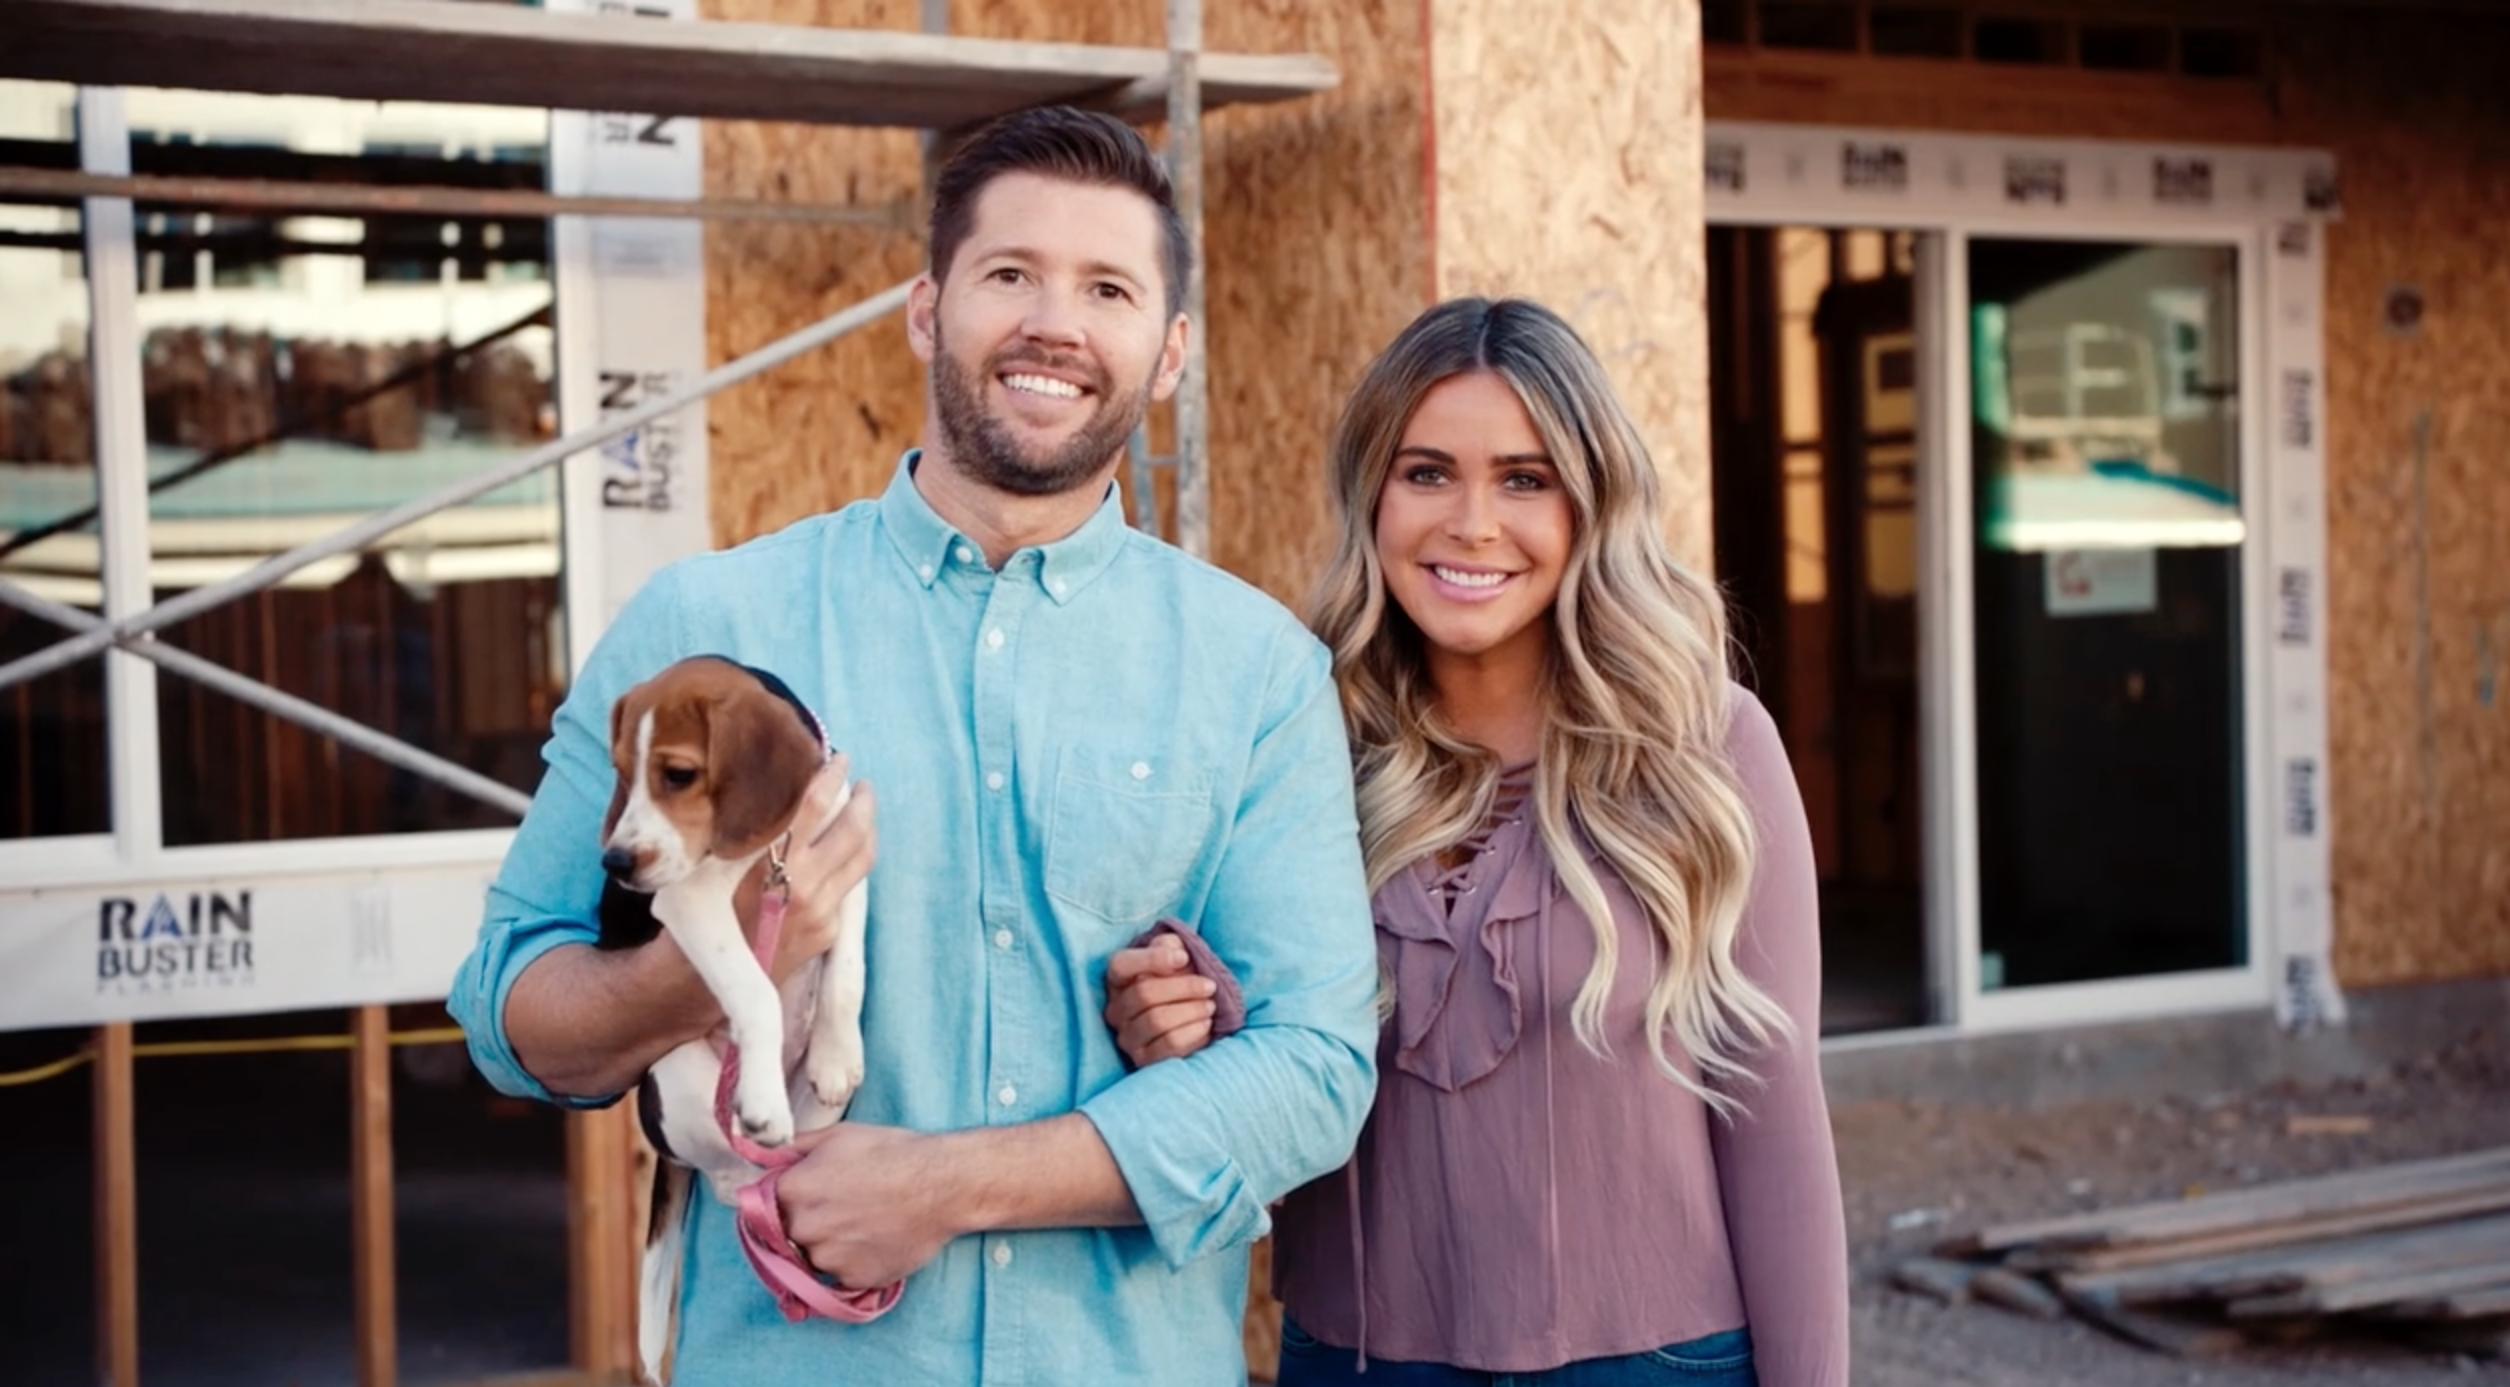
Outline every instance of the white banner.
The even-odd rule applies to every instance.
[[[226,878],[0,896],[0,1030],[284,1011],[442,998],[476,934],[493,868],[476,866],[321,878]]]
[[[2323,225],[2297,216],[2276,226],[2266,261],[2268,522],[2270,681],[2274,801],[2258,811],[2274,835],[2272,916],[2277,1018],[2290,1029],[2343,1022],[2346,1007],[2331,970],[2332,922],[2327,794],[2327,654],[2324,640],[2326,541],[2323,321]]]
[[[560,217],[552,238],[560,266],[556,304],[561,363],[560,403],[565,429],[579,429],[685,383],[706,371],[704,225],[693,219]],[[697,404],[568,463],[571,623],[578,661],[628,598],[659,566],[709,548],[706,411]],[[551,121],[551,188],[558,193],[693,199],[704,195],[699,121],[632,113],[553,111]],[[696,0],[547,0],[547,8],[672,20],[695,19]]]
[[[2111,218],[2220,227],[2227,219],[2328,218],[2339,212],[2333,158],[2320,152],[2289,149],[2161,145],[1718,121],[1705,124],[1704,203],[1708,220],[1905,226],[2045,223],[2075,229]]]

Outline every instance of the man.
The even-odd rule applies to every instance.
[[[1136,133],[1110,118],[1057,108],[1010,117],[967,142],[936,183],[928,270],[909,300],[909,342],[930,370],[925,450],[908,455],[884,496],[657,574],[607,632],[556,720],[545,780],[509,855],[452,1001],[481,1069],[504,1090],[578,1104],[608,1102],[669,1048],[708,1031],[720,1014],[668,936],[625,954],[591,950],[612,699],[675,657],[713,651],[781,674],[820,715],[862,779],[827,832],[793,850],[783,969],[826,942],[837,899],[870,874],[868,1075],[843,1124],[817,1136],[779,1188],[789,1236],[823,1274],[850,1288],[907,1278],[898,1308],[870,1324],[784,1323],[738,1251],[729,1211],[701,1197],[691,1215],[675,1380],[706,1384],[1240,1382],[1246,1245],[1266,1227],[1266,1204],[1347,1159],[1373,1090],[1375,956],[1355,832],[1346,743],[1325,653],[1282,609],[1249,587],[1125,527],[1111,484],[1126,437],[1181,374],[1188,324],[1177,309],[1191,268],[1163,173]],[[1190,1059],[1127,1072],[1101,1018],[1101,971],[1131,936],[1168,914],[1193,922],[1246,990],[1246,1027]],[[841,772],[816,782],[803,821],[823,820]]]

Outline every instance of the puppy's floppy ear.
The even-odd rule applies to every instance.
[[[716,856],[736,857],[759,848],[786,826],[822,761],[823,752],[794,711],[756,682],[746,679],[708,699],[704,712],[707,739],[706,758],[713,790]]]
[[[614,770],[614,789],[603,822],[601,837],[605,844],[615,831],[629,795],[634,777],[642,774],[643,768],[635,764],[630,756],[622,754],[622,735],[626,727],[630,705],[644,686],[639,685],[622,694],[612,705],[610,721],[610,745]]]

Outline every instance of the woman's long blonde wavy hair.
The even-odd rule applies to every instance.
[[[1737,1110],[1732,1091],[1751,1080],[1750,1055],[1793,1029],[1783,1010],[1736,967],[1733,948],[1756,854],[1753,821],[1724,750],[1729,704],[1726,619],[1717,590],[1673,560],[1662,538],[1656,470],[1593,354],[1564,320],[1529,300],[1465,298],[1443,303],[1415,320],[1370,365],[1345,407],[1332,439],[1329,473],[1341,538],[1310,603],[1310,624],[1330,650],[1353,747],[1362,843],[1372,893],[1412,862],[1466,841],[1491,814],[1500,766],[1493,754],[1460,739],[1438,712],[1421,632],[1388,595],[1375,541],[1375,509],[1409,419],[1429,389],[1460,372],[1489,371],[1510,385],[1531,418],[1573,507],[1573,542],[1551,619],[1545,722],[1532,796],[1538,830],[1562,884],[1594,924],[1595,960],[1573,1004],[1573,1030],[1591,1053],[1609,1055],[1603,1010],[1620,959],[1611,913],[1580,838],[1625,880],[1655,929],[1657,969],[1646,1007],[1647,1039],[1657,1069],[1725,1115]]]

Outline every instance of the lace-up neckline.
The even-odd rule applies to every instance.
[[[1525,817],[1531,799],[1533,763],[1502,769],[1490,812],[1480,827],[1459,843],[1437,855],[1426,890],[1451,913],[1459,899],[1476,894],[1484,874],[1478,869],[1494,850],[1494,840],[1502,829],[1515,825]]]

